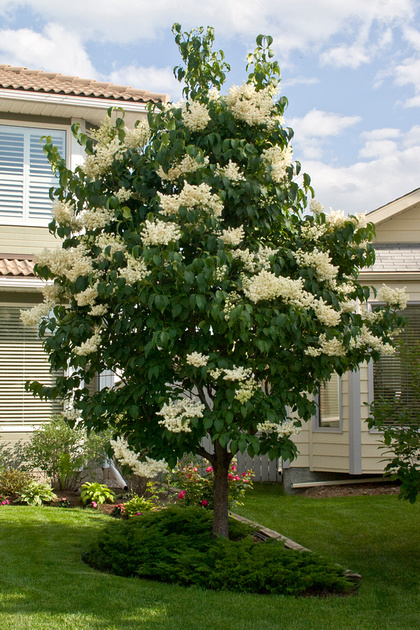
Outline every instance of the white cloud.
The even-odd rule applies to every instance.
[[[326,208],[341,209],[347,212],[353,212],[370,211],[387,203],[419,187],[420,157],[420,126],[416,125],[402,137],[402,141],[395,146],[388,145],[388,151],[382,150],[380,155],[369,161],[360,161],[347,167],[337,167],[313,160],[302,160],[302,169],[310,174],[317,198]]]
[[[361,31],[368,31],[374,24],[377,39],[381,39],[384,30],[402,23],[406,24],[413,16],[414,0],[354,0],[350,3],[333,0],[302,0],[293,3],[288,0],[215,0],[204,2],[200,0],[155,0],[122,0],[118,3],[113,0],[73,0],[69,2],[52,2],[48,0],[0,0],[0,9],[9,14],[22,8],[30,9],[45,20],[59,22],[80,35],[83,40],[111,41],[118,44],[158,38],[177,20],[187,29],[201,24],[214,26],[217,33],[230,38],[240,37],[251,42],[258,32],[269,33],[276,37],[278,55],[284,57],[293,49],[310,50],[325,44],[333,36],[339,34],[347,39],[356,41]]]
[[[397,143],[396,141],[400,139],[401,133],[399,129],[391,128],[383,128],[361,133],[361,138],[366,140],[365,145],[359,150],[359,157],[368,159],[371,158],[378,158],[390,155],[397,150]]]
[[[337,67],[348,67],[354,69],[358,68],[362,63],[368,63],[371,59],[371,55],[366,49],[364,44],[355,43],[347,46],[345,45],[339,46],[328,50],[321,54],[320,60],[323,65],[331,65]]]
[[[78,36],[66,30],[61,25],[50,23],[44,29],[42,34],[27,28],[15,30],[0,30],[0,63],[9,64],[15,66],[26,66],[32,69],[37,69],[54,72],[59,70],[61,73],[80,76],[84,78],[97,78],[96,73]]]
[[[136,88],[146,89],[153,92],[165,93],[170,95],[171,100],[175,101],[181,98],[182,85],[176,80],[170,67],[158,68],[153,66],[147,67],[133,65],[121,67],[112,71],[108,77],[111,82],[118,84],[127,85]]]
[[[281,84],[282,88],[287,88],[292,87],[298,85],[315,85],[319,83],[319,79],[315,77],[309,77],[299,76],[294,78],[288,79],[282,79]]]
[[[323,150],[323,142],[334,136],[340,135],[344,130],[355,125],[362,119],[358,116],[342,116],[338,114],[313,109],[302,118],[292,118],[288,123],[294,130],[294,134],[293,142],[294,146],[299,147],[300,151],[304,157],[310,159],[321,158]]]

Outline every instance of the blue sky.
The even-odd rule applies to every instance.
[[[180,61],[171,31],[172,22],[180,22],[185,30],[198,26],[214,26],[216,33],[215,48],[224,50],[232,69],[226,84],[241,83],[245,77],[246,54],[255,48],[255,37],[260,33],[274,36],[274,49],[282,71],[282,93],[290,100],[285,123],[295,129],[294,155],[311,176],[317,198],[326,208],[348,212],[370,211],[420,187],[420,0],[255,0],[94,0],[0,0],[0,63],[112,82],[169,94],[176,102],[180,96],[180,87],[173,77],[172,68]]]

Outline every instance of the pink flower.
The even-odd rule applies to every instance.
[[[209,473],[213,471],[213,467],[212,466],[208,466],[206,469],[206,472]]]
[[[201,503],[202,506],[206,507],[208,504],[208,502],[205,498]]]
[[[179,499],[183,499],[185,497],[186,493],[186,492],[187,491],[183,490],[179,492],[178,497]]]
[[[233,480],[234,478],[234,476],[230,473],[228,473],[228,478],[229,480]]]
[[[237,467],[234,463],[232,466],[231,464],[231,469],[232,471],[236,471],[237,469]]]
[[[240,481],[240,477],[241,476],[237,475],[233,478],[237,481]]]
[[[91,504],[93,508],[97,508],[98,507],[97,502],[93,501],[92,500],[92,504]]]
[[[135,515],[135,516],[142,515],[142,513],[141,512],[137,512]]]
[[[196,468],[195,466],[193,469],[194,472],[197,472],[198,470],[197,466]]]

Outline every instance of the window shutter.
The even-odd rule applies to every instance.
[[[10,306],[0,306],[0,425],[35,424],[49,420],[53,414],[58,413],[63,409],[60,401],[42,401],[25,390],[25,381],[30,380],[38,380],[44,384],[49,386],[53,385],[59,373],[50,373],[48,358],[37,335],[36,329],[23,324],[20,319],[20,307]]]
[[[8,221],[13,224],[47,225],[52,217],[51,213],[52,203],[49,197],[49,189],[58,185],[58,179],[53,173],[40,141],[43,136],[51,136],[53,144],[58,148],[60,155],[65,156],[66,147],[65,142],[66,135],[64,130],[37,129],[26,127],[16,127],[0,125],[0,218],[3,222]]]
[[[43,136],[47,135],[51,135],[53,144],[58,148],[60,155],[64,155],[64,132],[54,133],[50,131],[41,130],[33,131],[28,134],[29,152],[28,209],[30,219],[51,221],[51,215],[52,203],[49,197],[49,188],[58,186],[58,179],[51,170],[51,166],[45,155],[40,141]]]
[[[413,388],[412,379],[403,356],[397,351],[394,355],[381,357],[379,361],[375,363],[373,368],[374,374],[374,399],[378,400],[382,398],[389,401],[393,401],[396,397],[401,405],[420,414],[420,400],[418,394]],[[403,339],[409,346],[415,342],[420,342],[420,305],[408,305],[402,314],[407,318],[408,324],[407,329],[402,332],[399,338]]]
[[[0,126],[0,217],[14,221],[23,219],[24,195],[24,133],[15,128],[4,127]]]

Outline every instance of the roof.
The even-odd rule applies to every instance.
[[[30,70],[25,67],[16,67],[0,64],[0,88],[30,92],[71,95],[82,97],[109,99],[117,101],[145,103],[150,102],[168,102],[168,95],[161,93],[154,93],[147,90],[138,89],[106,82],[100,82],[90,79],[84,79],[74,76],[63,75],[59,73],[47,72],[39,70]]]
[[[29,277],[27,276],[35,277],[34,270],[34,256],[16,256],[9,254],[0,254],[0,276],[16,276]]]
[[[395,273],[420,272],[420,243],[404,243],[380,244],[374,244],[376,259],[375,264],[365,271],[376,273]]]

